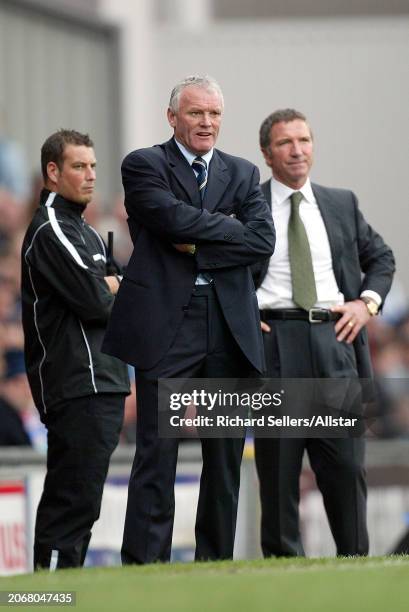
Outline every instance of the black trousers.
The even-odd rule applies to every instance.
[[[44,418],[48,433],[47,470],[43,491],[37,511],[34,546],[34,569],[57,569],[83,566],[91,534],[92,526],[99,516],[104,484],[107,474],[111,455],[118,443],[123,420],[124,394],[97,394],[64,401],[51,409]]]
[[[122,549],[122,560],[124,564],[139,564],[160,561],[165,562],[170,560],[175,503],[174,492],[178,447],[178,439],[162,439],[158,437],[158,378],[189,377],[215,378],[247,376],[251,368],[229,331],[212,286],[198,286],[194,291],[182,324],[170,349],[164,359],[152,370],[137,373],[137,434],[136,451],[129,484],[128,499]],[[244,439],[201,439],[203,464],[195,528],[197,560],[224,559],[232,558],[235,532],[240,480],[240,467],[244,443]]]
[[[366,522],[366,486],[364,464],[364,442],[362,438],[345,437],[329,439],[317,438],[297,438],[255,439],[255,460],[259,479],[262,516],[261,531],[262,549],[264,556],[303,556],[304,551],[300,535],[298,506],[300,498],[299,482],[304,452],[308,453],[311,466],[315,474],[318,487],[321,491],[328,520],[336,545],[337,555],[366,555],[368,551],[368,536]],[[312,324],[302,321],[284,321],[270,320],[271,333],[263,333],[269,377],[296,378],[357,378],[357,373],[353,346],[336,341],[333,323]]]

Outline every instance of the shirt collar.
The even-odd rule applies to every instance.
[[[301,192],[305,200],[310,203],[315,203],[315,198],[312,190],[310,178],[308,177],[305,183],[301,188],[296,190],[282,183],[273,177],[272,176],[270,183],[271,190],[272,200],[276,205],[282,205],[285,201],[289,199],[292,194],[297,191]]]
[[[194,154],[191,152],[183,145],[175,139],[175,142],[178,147],[185,158],[189,164],[191,166],[193,162],[198,155]],[[213,155],[214,148],[213,150],[213,148],[205,154],[204,154],[200,156],[206,163],[208,167]]]

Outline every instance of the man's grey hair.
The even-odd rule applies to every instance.
[[[281,122],[287,123],[299,119],[306,122],[307,120],[305,115],[299,111],[289,108],[284,109],[279,109],[272,113],[262,122],[259,133],[259,141],[261,149],[268,150],[270,146],[271,136],[271,130],[274,125]]]
[[[188,86],[195,86],[200,87],[218,94],[220,98],[222,108],[224,108],[224,98],[220,87],[217,81],[212,77],[208,75],[201,76],[199,75],[192,75],[186,77],[176,84],[171,93],[169,104],[170,109],[174,114],[178,111],[181,92]]]

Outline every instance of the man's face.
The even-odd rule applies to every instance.
[[[54,162],[50,162],[47,166],[49,181],[53,190],[68,200],[84,205],[88,204],[92,199],[96,176],[96,161],[93,148],[82,145],[67,144],[65,148],[64,153],[64,160],[61,170]]]
[[[222,103],[218,93],[198,86],[192,85],[183,89],[180,95],[178,111],[174,112],[168,108],[168,120],[170,124],[174,129],[174,137],[190,151],[197,155],[204,155],[214,147],[220,129],[222,110]]]
[[[267,164],[272,170],[274,178],[291,188],[298,189],[304,185],[308,177],[313,161],[313,145],[312,136],[308,125],[304,120],[296,119],[288,122],[280,122],[273,125],[270,134],[270,145],[268,149],[262,151]]]

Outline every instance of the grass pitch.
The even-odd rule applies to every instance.
[[[67,611],[108,612],[134,611],[139,612],[252,612],[260,611],[298,612],[409,612],[409,555],[377,558],[320,559],[316,560],[294,559],[206,563],[174,564],[73,570],[0,578],[0,591],[76,591],[77,602],[75,607],[66,607]],[[55,606],[34,606],[38,610],[54,610]]]

